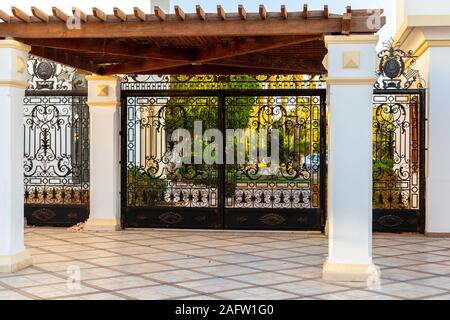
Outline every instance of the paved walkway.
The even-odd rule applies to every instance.
[[[327,251],[327,241],[325,236],[317,234],[291,233],[237,233],[215,232],[130,230],[113,233],[93,233],[68,231],[64,229],[36,228],[26,230],[26,243],[34,258],[34,266],[14,275],[0,275],[0,299],[347,299],[450,299],[450,239],[431,239],[421,236],[399,235],[375,235],[374,243],[375,263],[382,269],[382,284],[340,283],[323,282],[320,278],[322,264]],[[78,267],[81,279],[79,286],[67,280],[69,276],[76,278]]]

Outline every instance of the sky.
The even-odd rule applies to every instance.
[[[216,12],[216,8],[217,4],[221,4],[224,8],[226,12],[237,12],[237,8],[238,4],[243,4],[248,12],[257,12],[260,4],[264,4],[268,11],[279,11],[281,4],[286,5],[288,11],[301,11],[303,8],[303,3],[307,3],[311,10],[318,9],[322,9],[324,4],[328,4],[331,12],[340,14],[344,12],[347,5],[351,5],[353,9],[364,8],[382,8],[385,10],[384,14],[387,18],[386,26],[380,31],[380,47],[382,42],[387,41],[395,35],[396,15],[395,11],[396,1],[392,0],[297,0],[171,0],[170,5],[173,12],[173,5],[179,5],[186,12],[195,12],[195,5],[200,4],[206,12]],[[87,13],[90,12],[93,5],[106,13],[112,14],[112,8],[116,6],[120,8],[127,13],[132,13],[132,8],[136,6],[149,13],[151,7],[150,0],[0,0],[0,9],[6,12],[10,13],[11,6],[16,6],[26,12],[31,13],[30,7],[34,5],[50,15],[52,6],[56,6],[67,13],[71,13],[72,5]]]

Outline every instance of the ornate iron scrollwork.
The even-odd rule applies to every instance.
[[[29,76],[28,80],[29,84],[28,90],[76,90],[87,89],[87,82],[84,76],[76,72],[74,68],[69,67],[58,64],[52,61],[37,57],[30,56],[27,63],[27,67]]]
[[[383,45],[386,48],[378,53],[379,62],[376,74],[380,78],[374,85],[374,89],[402,89],[423,88],[425,81],[422,79],[418,70],[411,68],[414,66],[417,57],[413,55],[413,51],[411,50],[406,52],[402,50],[394,43],[393,39]]]
[[[32,213],[32,217],[40,221],[46,221],[50,220],[56,216],[56,213],[52,210],[44,208],[35,211]]]
[[[159,216],[159,219],[167,224],[171,225],[179,223],[184,220],[184,217],[178,213],[174,212],[165,212]]]
[[[265,215],[260,218],[260,221],[264,224],[272,226],[278,225],[283,223],[287,220],[284,217],[278,214],[274,213],[270,213]]]
[[[404,223],[404,219],[401,218],[401,217],[394,215],[385,215],[387,216],[383,216],[378,219],[378,223],[383,226],[389,228],[397,227]]]

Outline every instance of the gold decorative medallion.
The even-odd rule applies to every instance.
[[[360,52],[358,51],[347,51],[343,52],[343,68],[346,69],[359,69],[360,67]]]
[[[96,88],[96,95],[100,97],[108,96],[109,94],[109,86],[107,85],[97,85]]]

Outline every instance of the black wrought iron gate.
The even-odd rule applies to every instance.
[[[180,90],[130,90],[130,85],[122,93],[123,116],[122,131],[122,217],[124,227],[218,228],[243,229],[266,229],[321,230],[324,226],[326,150],[326,116],[325,89],[210,90],[186,91]],[[193,133],[196,121],[202,121],[202,131],[216,128],[224,132],[228,129],[251,129],[255,132],[278,130],[280,145],[280,165],[274,171],[259,158],[254,163],[247,157],[252,146],[251,133],[245,133],[233,143],[232,150],[243,148],[246,155],[244,163],[208,164],[181,164],[170,137],[174,129],[183,128]],[[226,150],[224,142],[224,151],[227,155],[231,149]]]
[[[425,140],[426,130],[425,89],[391,90],[378,90],[374,91],[373,101],[374,105],[373,140],[373,209],[373,226],[375,231],[402,232],[424,232],[425,222]]]
[[[87,220],[89,215],[89,164],[89,110],[87,104],[87,87],[85,78],[72,69],[41,58],[30,57],[28,64],[28,70],[31,76],[29,88],[24,99],[24,193],[25,215],[30,225],[70,226]]]
[[[384,44],[384,49],[379,52],[379,64],[377,69],[378,81],[374,84],[373,107],[373,225],[374,231],[393,232],[424,232],[425,227],[426,149],[426,98],[425,81],[421,78],[418,70],[413,69],[416,59],[412,51],[405,52],[391,40]]]

